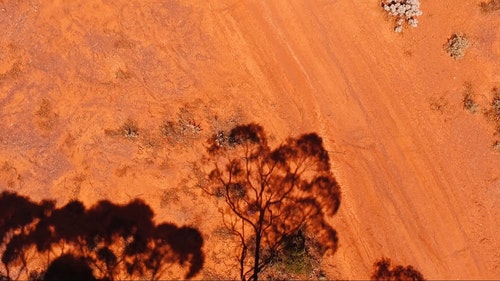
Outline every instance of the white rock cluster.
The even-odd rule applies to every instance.
[[[382,5],[384,9],[388,14],[397,18],[395,29],[394,28],[395,32],[401,32],[405,21],[412,27],[417,27],[418,23],[417,17],[423,14],[420,8],[420,4],[419,0],[383,0]]]

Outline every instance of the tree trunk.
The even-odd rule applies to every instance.
[[[260,252],[261,234],[259,230],[256,234],[255,248],[254,265],[253,281],[258,281],[259,266],[260,258]]]

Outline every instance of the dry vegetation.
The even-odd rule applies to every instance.
[[[479,106],[476,102],[474,98],[474,93],[472,88],[472,84],[470,82],[466,82],[464,86],[465,88],[463,94],[463,108],[467,110],[472,113],[477,113]]]
[[[198,138],[201,134],[202,130],[201,124],[195,121],[195,118],[191,110],[186,107],[181,107],[177,115],[177,121],[167,120],[163,122],[160,127],[160,130],[162,134],[168,141],[171,145],[182,143],[190,139],[194,139]]]
[[[492,94],[491,101],[488,108],[485,112],[485,115],[490,122],[492,122],[495,128],[495,133],[496,135],[500,135],[500,92],[499,88],[496,87],[492,89]]]
[[[138,137],[139,135],[139,130],[137,125],[136,122],[130,119],[127,119],[123,125],[121,126],[120,130],[123,136],[129,139],[134,139]]]
[[[462,58],[465,54],[465,52],[469,45],[469,41],[467,37],[465,35],[461,34],[453,34],[448,40],[445,44],[444,47],[445,51],[454,59],[456,60]]]
[[[136,139],[139,135],[139,130],[138,126],[136,122],[130,118],[129,118],[124,121],[124,123],[117,129],[106,129],[104,133],[108,136],[116,137],[114,136],[120,136],[124,137],[128,139]]]

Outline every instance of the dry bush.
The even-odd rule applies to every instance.
[[[382,5],[383,9],[391,16],[396,17],[396,25],[394,31],[397,32],[402,32],[403,25],[405,22],[409,25],[413,27],[418,27],[418,22],[417,17],[421,15],[420,4],[419,0],[383,0]]]
[[[469,41],[465,35],[461,34],[453,34],[448,40],[444,46],[444,47],[446,51],[450,56],[456,60],[461,58],[465,55],[465,51],[468,47],[469,45]]]
[[[491,0],[489,1],[480,3],[480,7],[482,12],[485,13],[491,13],[500,10],[500,0]]]

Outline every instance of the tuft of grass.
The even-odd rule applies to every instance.
[[[444,47],[446,51],[453,59],[457,60],[463,57],[465,54],[466,49],[469,47],[469,41],[467,37],[465,35],[461,34],[453,34],[447,41],[444,46]]]
[[[120,128],[120,133],[121,131],[122,135],[129,139],[134,139],[138,137],[139,135],[139,130],[137,125],[133,120],[129,119],[128,118]]]

